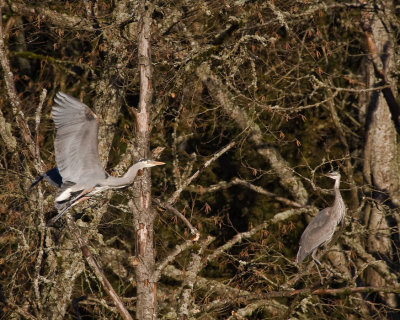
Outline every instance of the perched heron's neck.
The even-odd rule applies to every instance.
[[[341,216],[339,222],[338,220],[338,224],[343,217],[346,209],[345,206],[343,199],[341,195],[339,187],[340,185],[340,178],[335,180],[334,189],[335,197],[333,205],[333,211]]]
[[[335,192],[335,196],[337,191],[340,193],[339,191],[340,183],[340,178],[336,179],[335,180],[334,188]]]

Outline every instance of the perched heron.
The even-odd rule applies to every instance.
[[[341,175],[337,170],[324,175],[335,180],[334,188],[335,198],[332,207],[329,207],[322,210],[313,218],[302,234],[300,241],[299,249],[297,254],[296,261],[299,265],[310,253],[317,267],[319,273],[318,265],[321,265],[320,261],[315,256],[317,248],[331,239],[335,231],[337,225],[341,222],[344,217],[346,212],[346,208],[339,189]]]
[[[98,123],[97,116],[92,112],[90,108],[78,100],[62,92],[58,92],[55,97],[52,115],[56,129],[56,137],[54,143],[55,151],[55,155],[57,166],[40,176],[32,183],[31,188],[44,178],[53,185],[59,188],[54,205],[59,213],[49,221],[48,225],[52,225],[70,208],[76,204],[87,199],[96,194],[111,188],[122,188],[132,184],[137,174],[138,170],[164,164],[163,162],[155,161],[146,159],[142,159],[130,167],[123,177],[113,177],[106,173],[100,162],[98,151]]]

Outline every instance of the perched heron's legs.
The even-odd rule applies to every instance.
[[[89,188],[91,189],[86,189],[82,191],[79,195],[74,198],[66,203],[66,205],[55,217],[51,218],[47,224],[47,226],[51,226],[62,217],[62,216],[68,209],[77,204],[90,198],[90,195],[89,197],[85,197],[85,195],[91,192],[94,188]]]
[[[316,266],[319,276],[320,276],[321,283],[322,285],[324,281],[319,269],[319,266],[323,265],[322,264],[317,258],[315,255],[316,254],[316,250],[314,250],[311,255],[314,262]]]
[[[312,255],[311,255],[313,259],[318,265],[322,265],[322,263],[317,259],[316,254],[316,250],[313,250]]]

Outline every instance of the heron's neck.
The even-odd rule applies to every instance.
[[[346,210],[344,202],[340,192],[339,185],[340,187],[340,179],[341,178],[335,180],[334,190],[335,196],[335,197],[333,205],[333,212],[335,212],[342,216],[340,218],[339,223],[342,218],[343,218],[345,210]]]
[[[121,177],[117,177],[109,176],[107,179],[106,183],[109,187],[114,188],[119,188],[127,186],[133,183],[134,180],[137,174],[139,168],[135,167],[136,166],[131,166],[125,174]]]

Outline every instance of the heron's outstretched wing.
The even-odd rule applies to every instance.
[[[336,221],[330,220],[332,207],[329,207],[322,210],[314,217],[306,228],[301,237],[300,242],[300,247],[306,254],[310,254],[316,248],[331,238],[337,224]]]
[[[76,99],[62,92],[58,92],[55,98],[55,105],[53,106],[52,115],[56,127],[55,150],[55,155],[58,168],[64,182],[69,181],[79,184],[85,184],[93,180],[104,179],[106,175],[99,159],[98,150],[98,124],[96,115],[87,106]]]

